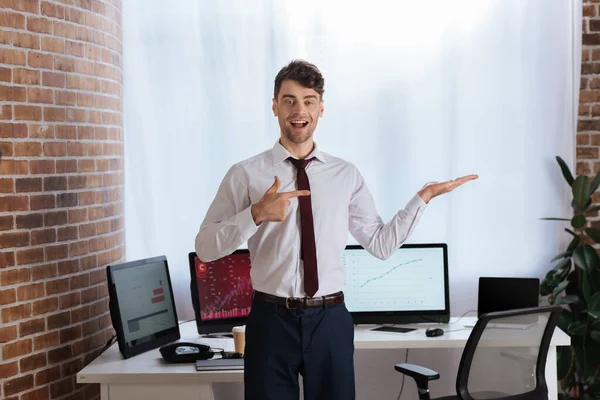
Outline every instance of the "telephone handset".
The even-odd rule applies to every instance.
[[[173,363],[193,363],[198,360],[206,360],[213,357],[214,353],[208,345],[188,342],[176,342],[164,346],[160,348],[161,355],[166,362]]]

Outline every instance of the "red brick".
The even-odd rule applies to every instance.
[[[31,232],[31,241],[32,245],[36,246],[36,245],[48,243],[52,243],[56,242],[56,233],[55,229],[44,229],[40,230],[35,230]]]
[[[20,157],[29,156],[41,156],[42,152],[42,144],[38,142],[15,142],[15,155]]]
[[[69,376],[74,375],[80,371],[83,367],[83,359],[79,358],[72,361],[66,363],[62,365],[62,372],[63,376]]]
[[[28,101],[31,103],[44,103],[53,104],[54,100],[53,91],[50,89],[48,89],[31,87],[27,89],[28,95]]]
[[[60,365],[55,367],[49,368],[41,371],[35,374],[35,382],[36,386],[44,385],[49,382],[55,381],[60,379]],[[57,333],[55,332],[49,335],[52,335],[58,337]],[[58,344],[58,340],[57,342],[56,344]]]
[[[68,75],[67,78],[67,88],[71,89],[84,90],[86,89],[86,78],[81,76],[75,75]]]
[[[22,394],[20,400],[48,400],[50,397],[49,392],[49,388],[47,387],[44,387]]]
[[[0,81],[9,82],[13,81],[12,80],[12,70],[9,68],[0,67]]]
[[[46,194],[42,195],[32,195],[30,201],[30,206],[31,210],[51,209],[56,207],[55,195],[51,194],[47,195]]]
[[[71,224],[76,223],[83,222],[88,220],[88,210],[86,209],[76,209],[72,210],[68,210],[68,222]],[[80,205],[84,205],[85,204],[81,204],[82,197],[82,193],[80,193],[79,199]]]
[[[13,42],[14,46],[19,47],[40,50],[40,39],[38,35],[17,32],[13,32]]]
[[[47,330],[53,330],[59,328],[65,327],[71,323],[70,318],[70,311],[66,311],[61,313],[48,316],[47,319]]]
[[[26,101],[26,88],[4,85],[0,85],[0,100],[5,101],[13,101],[22,102]]]
[[[85,306],[77,308],[78,309],[71,310],[71,323],[75,323],[80,322],[86,320],[90,318],[90,308],[87,304]],[[83,298],[85,291],[86,290],[82,291],[82,304],[83,302]],[[92,301],[94,300],[89,300]]]
[[[42,39],[41,46],[44,51],[63,54],[65,51],[65,43],[64,39],[57,38],[51,37],[43,37]]]
[[[3,308],[1,312],[2,316],[2,323],[8,323],[12,322],[29,317],[31,314],[31,304],[22,304],[20,305]]]
[[[65,278],[49,281],[46,284],[46,289],[48,293],[48,295],[67,292],[68,291],[70,286],[69,285],[70,280],[67,276],[67,278]]]
[[[97,316],[103,313],[108,311],[108,303],[107,299],[106,299],[91,304],[91,310],[90,308],[91,315],[92,317]]]
[[[0,216],[0,231],[3,231],[10,230],[14,229],[14,217],[11,215],[8,215],[4,216]]]
[[[59,305],[60,309],[64,309],[71,308],[77,306],[81,304],[81,296],[80,292],[73,292],[60,296],[59,303]]]
[[[0,234],[0,248],[19,247],[28,246],[30,242],[29,232],[11,232],[5,233]]]
[[[26,339],[24,340],[2,345],[2,351],[3,359],[6,360],[24,355],[32,352],[32,339]]]
[[[79,275],[71,277],[71,283],[70,281],[71,290],[83,288],[89,286],[90,282],[89,277],[89,273]]]
[[[67,193],[61,193],[57,195],[57,207],[61,208],[66,207],[73,207],[77,206],[78,202],[78,194],[75,192],[69,192]]]
[[[16,302],[16,292],[14,288],[13,289],[1,290],[0,291],[0,305],[4,305],[11,304]]]
[[[17,338],[17,329],[16,325],[9,325],[11,326],[6,326],[0,327],[0,343],[5,343],[13,340]],[[89,312],[88,310],[88,315],[86,319],[89,318]],[[1,375],[0,378],[1,380]]]
[[[45,295],[44,283],[35,283],[28,285],[24,286],[20,286],[17,290],[18,297],[19,301],[25,301],[34,299],[42,297]]]
[[[65,7],[61,5],[47,2],[48,1],[41,1],[41,11],[42,15],[48,16],[54,18],[65,19]]]
[[[50,139],[54,138],[54,131],[55,133],[54,125],[42,124],[29,124],[29,138],[37,138]]]
[[[73,106],[76,105],[76,99],[77,95],[75,92],[67,91],[61,91],[57,90],[55,93],[55,103],[58,105],[69,105]]]
[[[24,265],[38,263],[42,262],[44,258],[43,248],[35,248],[19,251],[17,251],[17,260],[19,265]],[[22,287],[18,289],[22,289]]]
[[[576,151],[577,155],[577,159],[595,159],[599,158],[599,150],[598,148],[588,147],[577,147]]]
[[[40,300],[33,303],[33,314],[34,316],[46,314],[50,312],[56,311],[58,308],[58,298],[56,297]],[[54,293],[50,293],[49,282],[46,285],[49,295]]]
[[[42,192],[42,178],[17,178],[15,182],[15,188],[17,193],[32,192]],[[32,150],[31,148],[27,150]]]
[[[57,36],[64,37],[72,39],[78,39],[76,33],[76,25],[75,25],[68,23],[54,21],[54,35]]]
[[[33,388],[34,382],[33,375],[29,374],[31,375],[22,376],[5,382],[3,386],[4,388],[4,395],[7,396],[22,392],[29,389]]]
[[[45,18],[39,18],[28,16],[27,21],[27,30],[34,32],[52,34],[52,21]]]
[[[78,172],[94,172],[95,170],[95,161],[93,160],[78,160],[78,164],[77,168]]]
[[[73,173],[77,172],[77,160],[57,160],[56,165],[57,170],[55,171],[58,173]]]
[[[78,235],[77,226],[70,226],[66,227],[60,228],[58,230],[58,241],[63,241],[77,239]],[[60,262],[59,265],[59,272],[61,268]],[[79,260],[73,260],[76,262]]]
[[[6,286],[15,284],[19,283],[30,282],[30,270],[26,268],[20,269],[13,269],[6,271],[2,271],[0,274],[0,282],[2,286]]]
[[[31,160],[30,163],[30,169],[32,174],[51,174],[55,173],[55,164],[54,160]]]
[[[12,105],[2,105],[0,109],[0,120],[8,120],[12,119],[13,116],[12,111]]]
[[[0,193],[13,193],[15,190],[14,179],[10,178],[0,178]],[[3,197],[3,201],[8,199],[4,198]]]
[[[47,348],[55,346],[59,344],[59,332],[54,332],[34,337],[34,350],[38,350]],[[37,382],[37,376],[36,379]]]
[[[0,123],[0,138],[26,138],[28,134],[27,131],[27,125],[22,123]]]
[[[48,264],[46,265],[38,266],[31,268],[31,276],[33,281],[55,277],[57,276],[57,264]]]
[[[45,257],[47,261],[52,261],[60,259],[64,259],[68,257],[68,245],[60,245],[56,246],[47,246],[45,249]]]
[[[0,204],[0,212],[28,211],[29,209],[29,198],[26,196],[6,196],[2,197],[2,201],[3,200]],[[0,248],[2,248],[2,242],[0,239]]]
[[[34,68],[53,69],[53,57],[51,54],[47,54],[36,52],[30,51],[28,57],[28,66]],[[22,64],[25,65],[25,63]]]
[[[76,59],[71,57],[62,56],[56,55],[54,58],[54,69],[56,70],[68,72],[75,72],[76,69],[75,66]]]
[[[57,157],[66,156],[67,151],[66,148],[66,143],[62,142],[46,142],[43,147],[44,155],[50,157]]]
[[[64,88],[66,83],[66,77],[64,72],[57,73],[55,72],[48,72],[44,71],[42,74],[42,84],[45,86],[49,86],[53,87]]]
[[[58,211],[56,212],[50,212],[45,214],[44,217],[44,225],[46,226],[50,226],[65,225],[67,222],[68,215],[66,211]]]
[[[21,322],[19,326],[19,334],[21,337],[26,336],[45,331],[45,327],[46,327],[44,318],[38,318],[40,319],[28,320],[30,321]],[[35,305],[34,308],[35,310]]]
[[[0,142],[0,151],[2,151],[4,157],[12,157],[14,153],[13,154],[14,143],[10,142]]]
[[[44,367],[47,363],[46,358],[46,353],[39,353],[26,357],[20,360],[20,365],[21,373],[26,372]]]
[[[89,246],[88,241],[80,241],[82,242],[71,243],[69,246],[69,253],[71,257],[74,257],[88,254],[89,252]]]
[[[76,134],[76,128],[75,126],[67,125],[58,125],[57,128],[57,137],[63,139],[74,139],[77,137]]]
[[[69,176],[68,179],[68,186],[69,190],[86,188],[87,182],[87,176],[83,175],[79,175],[81,176]]]
[[[38,106],[18,105],[14,105],[14,116],[15,120],[23,120],[36,121],[40,121],[42,117],[42,108]]]
[[[73,383],[73,379],[72,377],[64,379],[58,382],[51,384],[50,388],[51,396],[52,398],[59,397],[72,392],[74,389]]]
[[[2,11],[0,14],[0,26],[18,29],[23,29],[25,25],[25,19],[24,15],[12,12]]]
[[[9,251],[7,252],[0,252],[0,268],[4,268],[8,267],[16,265],[15,264],[15,255],[14,251]]]
[[[65,108],[60,107],[44,107],[44,121],[64,122],[66,118],[66,115]]]
[[[27,60],[25,51],[13,49],[1,48],[0,51],[0,64],[22,65],[26,65],[26,60]]]
[[[17,360],[12,362],[3,364],[0,364],[0,380],[3,380],[12,376],[14,376],[18,374],[18,364]]]

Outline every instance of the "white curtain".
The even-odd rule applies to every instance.
[[[125,127],[125,211],[127,256],[129,260],[164,254],[168,257],[180,319],[193,318],[189,289],[187,254],[191,251],[198,228],[224,174],[232,164],[271,147],[280,134],[270,109],[275,73],[290,60],[301,57],[318,65],[325,76],[325,113],[314,136],[317,143],[325,151],[355,163],[364,175],[383,218],[388,220],[425,183],[477,172],[481,178],[431,202],[409,242],[448,242],[449,248],[451,309],[454,316],[476,307],[478,276],[545,276],[550,260],[568,241],[560,224],[540,221],[541,217],[569,216],[569,192],[554,158],[559,155],[573,167],[581,45],[581,1],[551,0],[329,1],[233,0],[128,0],[123,3]],[[398,387],[378,385],[382,398],[390,398]],[[359,393],[373,383],[362,381],[358,368]]]

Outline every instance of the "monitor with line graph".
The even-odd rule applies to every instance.
[[[359,245],[347,245],[343,253],[342,258],[345,270],[344,290],[346,306],[351,313],[356,324],[386,324],[424,322],[448,322],[450,317],[447,243],[438,244],[404,244],[386,260],[378,259]]]

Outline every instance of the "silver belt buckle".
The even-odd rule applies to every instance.
[[[287,297],[285,301],[285,303],[286,309],[290,309],[291,308],[289,304],[290,297]]]

